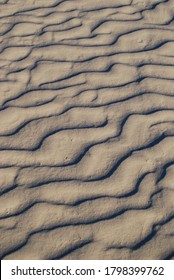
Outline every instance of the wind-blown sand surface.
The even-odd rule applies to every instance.
[[[174,30],[174,0],[26,0],[0,0],[0,173],[0,259],[174,259]]]

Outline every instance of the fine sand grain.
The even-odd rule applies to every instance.
[[[0,255],[1,259],[174,259],[174,0],[168,0],[4,0],[0,0]]]

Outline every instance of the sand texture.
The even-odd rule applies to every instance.
[[[5,0],[0,0],[0,255],[1,259],[174,259],[174,0]]]

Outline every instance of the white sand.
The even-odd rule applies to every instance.
[[[26,0],[0,0],[0,192],[0,259],[174,259],[174,20],[174,0],[68,0]]]

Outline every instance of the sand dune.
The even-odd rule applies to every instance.
[[[174,259],[174,53],[174,0],[95,0],[26,0],[2,0],[0,4],[0,84],[1,88],[0,101],[0,259]]]

